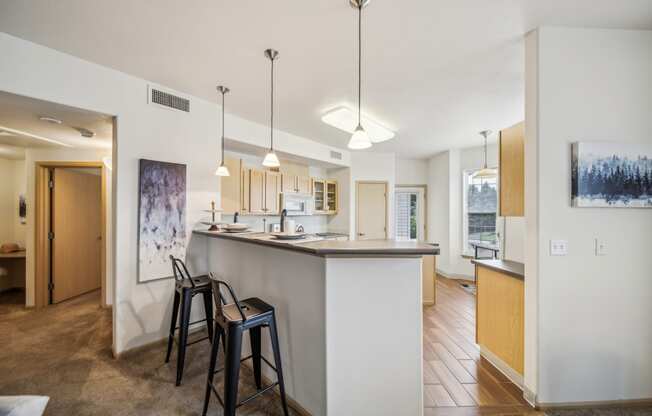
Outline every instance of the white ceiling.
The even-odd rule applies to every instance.
[[[338,105],[355,103],[356,14],[346,0],[274,1],[247,0],[147,1],[119,0],[105,1],[63,0],[3,0],[0,6],[0,26],[5,32],[216,102],[215,85],[226,84],[233,92],[227,97],[227,111],[261,123],[268,123],[268,63],[263,56],[263,49],[272,47],[281,51],[277,67],[277,125],[285,131],[344,148],[349,136],[319,121],[322,113]],[[477,131],[489,128],[494,131],[520,121],[524,115],[523,34],[539,25],[560,25],[586,27],[652,29],[652,0],[373,0],[364,13],[364,67],[363,104],[366,113],[397,132],[397,139],[374,146],[374,150],[395,152],[406,157],[424,157],[446,149],[481,144]]]
[[[9,151],[9,147],[20,148],[64,147],[85,148],[110,148],[112,141],[112,117],[98,113],[0,91],[0,150]],[[97,133],[93,138],[82,137],[80,133],[76,128],[84,128]],[[61,120],[63,124],[55,124],[39,120],[41,116],[52,117]]]

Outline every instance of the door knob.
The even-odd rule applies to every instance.
[[[363,236],[366,234],[364,233],[358,233],[359,236]]]

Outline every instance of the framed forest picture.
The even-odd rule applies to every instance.
[[[611,207],[634,208],[652,208],[652,144],[629,143],[589,142],[587,143],[573,143],[572,148],[572,192],[571,199],[573,207]]]

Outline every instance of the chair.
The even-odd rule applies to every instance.
[[[213,319],[212,288],[210,280],[207,275],[192,277],[183,261],[170,255],[175,282],[175,291],[174,295],[172,316],[171,320],[167,351],[165,362],[168,363],[170,358],[176,330],[180,330],[177,348],[177,365],[176,386],[180,385],[182,380],[186,350],[187,346],[203,341],[207,339],[211,341],[213,337]],[[201,294],[203,298],[206,318],[194,322],[190,322],[191,309],[194,296]],[[208,331],[208,337],[204,337],[188,343],[188,336],[190,325],[206,322]],[[177,320],[180,308],[181,314],[179,321],[179,326],[177,326]]]
[[[225,416],[234,416],[237,408],[254,399],[278,385],[284,414],[288,416],[288,409],[283,378],[282,369],[274,307],[257,298],[250,298],[239,301],[230,285],[223,281],[215,279],[209,272],[216,309],[215,324],[203,412],[204,416],[207,412],[211,394],[215,394],[223,408]],[[240,363],[252,358],[256,389],[256,393],[238,402],[238,387]],[[274,366],[261,354],[261,330],[264,326],[269,329],[274,357]],[[263,388],[261,367],[262,361],[277,373],[277,381]],[[225,367],[216,370],[216,365],[220,341],[220,337],[226,337]],[[242,336],[245,330],[249,330],[252,354],[241,359]],[[224,370],[224,400],[219,394],[213,383],[214,375]],[[233,303],[227,304],[221,290],[226,288],[226,294],[232,299]]]

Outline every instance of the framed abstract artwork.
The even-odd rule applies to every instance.
[[[173,277],[169,255],[184,258],[186,245],[186,165],[180,164],[140,159],[139,164],[139,202],[138,243],[138,282],[140,283]]]
[[[652,208],[652,144],[598,142],[572,143],[572,182],[571,201],[573,207],[610,207],[633,208]]]

